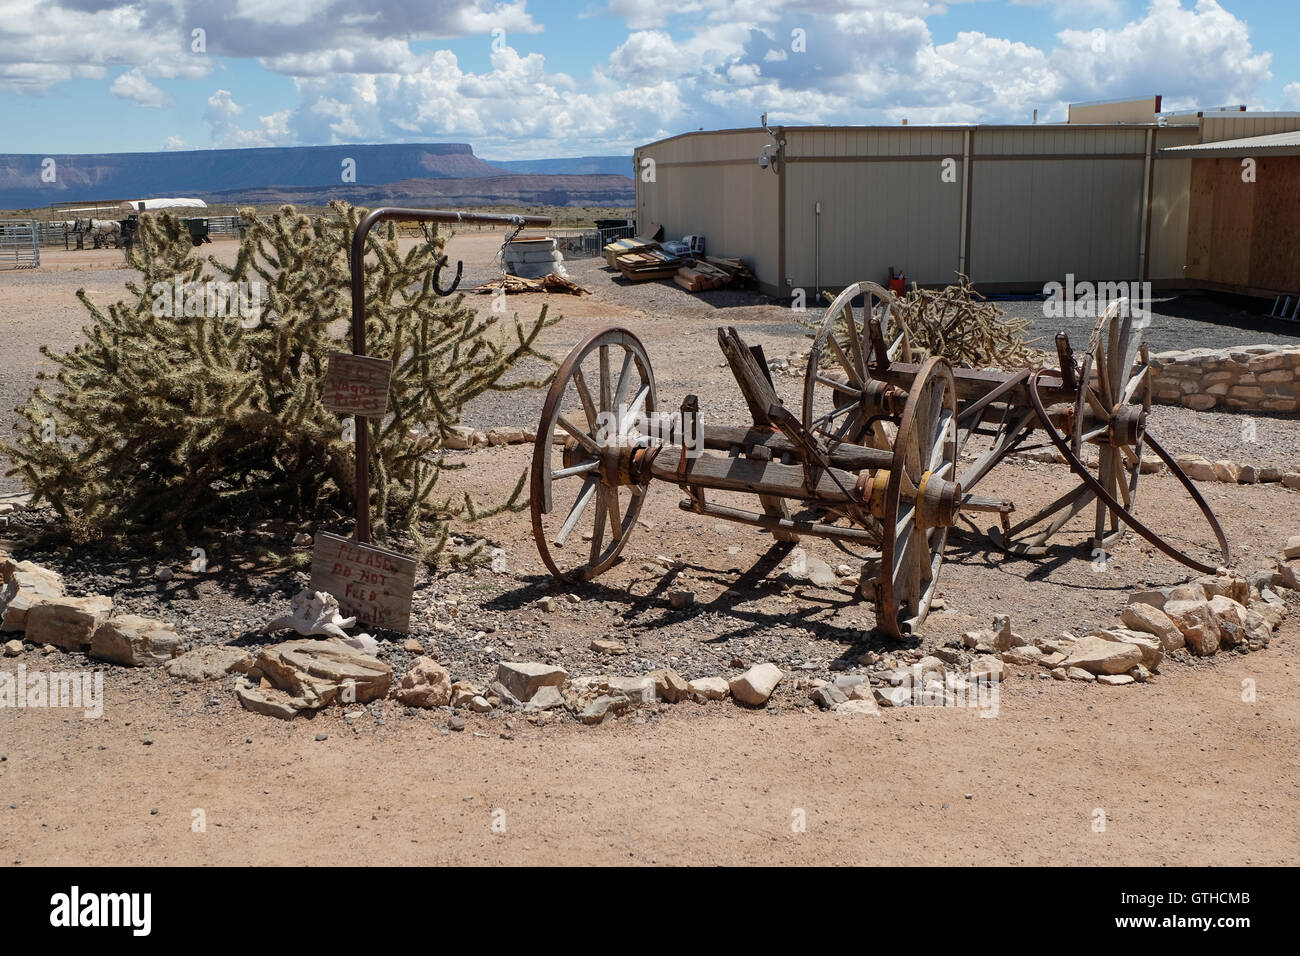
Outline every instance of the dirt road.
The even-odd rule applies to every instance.
[[[1148,686],[1114,688],[1013,678],[1004,686],[995,718],[971,711],[917,707],[866,715],[749,712],[727,703],[681,705],[646,725],[505,727],[505,718],[474,718],[462,733],[440,734],[429,716],[406,718],[390,705],[382,727],[369,715],[349,729],[337,710],[288,724],[243,713],[226,694],[216,719],[205,705],[211,686],[173,696],[168,681],[112,670],[101,721],[49,710],[0,713],[0,859],[6,864],[460,864],[727,863],[1240,865],[1293,863],[1300,851],[1300,822],[1295,813],[1300,754],[1297,629],[1288,623],[1272,651],[1169,672]],[[1257,702],[1241,701],[1245,680],[1257,681]],[[207,832],[194,832],[195,810],[203,812]]]

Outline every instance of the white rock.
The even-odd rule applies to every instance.
[[[1167,651],[1182,647],[1185,643],[1185,638],[1175,623],[1162,610],[1144,603],[1131,603],[1124,609],[1121,619],[1124,625],[1130,629],[1154,635],[1160,642],[1163,649]]]
[[[768,700],[784,676],[783,672],[773,663],[763,663],[752,666],[743,674],[729,682],[729,687],[732,697],[742,703],[752,706],[760,706]]]
[[[705,677],[689,681],[688,685],[691,692],[698,700],[718,700],[726,698],[730,692],[729,683],[722,677]]]

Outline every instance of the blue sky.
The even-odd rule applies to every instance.
[[[0,152],[62,153],[357,142],[471,142],[479,155],[499,159],[621,153],[640,143],[689,129],[751,126],[765,109],[777,123],[993,122],[1063,119],[1066,103],[1162,93],[1168,108],[1246,103],[1251,109],[1300,110],[1300,3],[1263,0],[799,0],[245,0],[0,0]],[[193,50],[195,28],[204,30],[202,50]]]

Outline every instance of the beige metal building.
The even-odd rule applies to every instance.
[[[683,134],[637,148],[637,220],[643,234],[662,224],[667,238],[703,233],[710,254],[742,257],[752,266],[765,293],[782,296],[802,288],[810,300],[817,289],[837,289],[860,279],[886,280],[892,267],[922,285],[945,285],[962,271],[986,290],[1036,289],[1072,274],[1080,281],[1150,280],[1156,288],[1186,284],[1191,158],[1161,150],[1252,134],[1258,113],[1158,114],[1160,98],[1073,106],[1070,123],[1016,126],[778,127]],[[1300,114],[1273,115],[1266,119],[1300,130]]]

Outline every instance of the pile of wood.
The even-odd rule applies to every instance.
[[[654,248],[644,248],[616,256],[614,266],[630,281],[645,281],[673,277],[682,262],[681,258],[663,251],[656,244]]]
[[[689,291],[693,292],[733,285],[743,288],[751,288],[757,281],[752,271],[738,258],[710,257],[690,260],[676,271],[674,278],[676,283]]]
[[[579,296],[590,293],[567,277],[551,273],[539,278],[526,278],[514,275],[507,275],[502,278],[492,280],[477,287],[473,291],[479,294],[489,294],[503,288],[507,294],[529,292],[566,293]]]
[[[660,248],[659,244],[653,240],[640,237],[633,237],[613,241],[603,246],[603,253],[608,265],[612,268],[617,268],[617,258],[626,254],[651,250],[656,250]]]
[[[674,282],[691,293],[720,287],[730,284],[732,277],[727,271],[710,264],[706,259],[691,260],[691,264],[683,265],[675,273]]]

